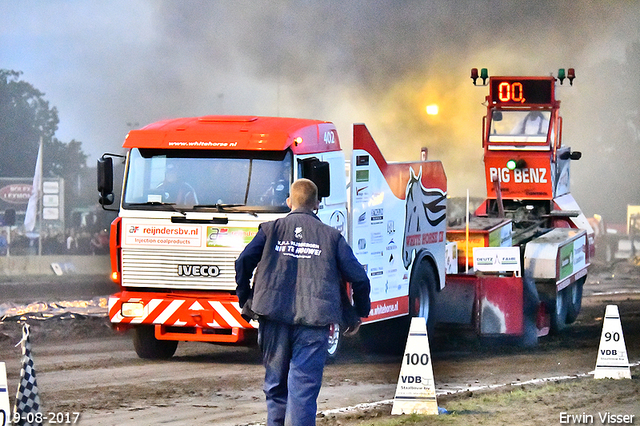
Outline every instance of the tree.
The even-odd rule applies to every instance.
[[[56,107],[50,109],[49,102],[43,98],[44,94],[25,81],[18,80],[22,72],[0,69],[0,176],[7,177],[28,177],[33,175],[39,143],[41,136],[46,147],[52,143],[59,121]]]
[[[80,181],[86,180],[86,162],[87,156],[82,150],[82,143],[75,140],[65,143],[54,137],[59,122],[57,109],[44,99],[44,94],[25,81],[19,80],[22,72],[0,69],[0,177],[33,177],[40,138],[43,140],[43,177],[63,177],[65,184],[65,202],[67,221],[73,207],[91,205],[96,202],[88,202],[86,195],[80,191]]]
[[[33,177],[40,137],[43,139],[43,173],[45,177],[61,177],[67,179],[76,177],[86,164],[87,155],[82,151],[81,142],[74,140],[66,144],[55,137],[59,122],[57,109],[49,107],[49,102],[43,98],[44,94],[25,81],[19,81],[22,72],[0,69],[0,177]]]
[[[67,180],[77,177],[80,170],[85,168],[87,156],[81,149],[81,142],[73,140],[66,144],[54,137],[52,141],[44,148],[43,165],[43,174],[46,176],[54,176],[61,177]]]

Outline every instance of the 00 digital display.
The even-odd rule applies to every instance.
[[[491,99],[494,104],[511,104],[515,105],[532,104],[548,104],[552,102],[552,98],[554,79],[521,79],[496,78],[491,80]]]

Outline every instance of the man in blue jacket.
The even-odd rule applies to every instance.
[[[259,341],[266,370],[264,388],[268,412],[267,425],[293,425],[315,425],[317,404],[328,347],[329,324],[342,323],[343,309],[341,297],[345,280],[351,283],[356,314],[360,317],[367,317],[370,309],[370,283],[366,272],[339,231],[321,222],[314,212],[318,207],[317,185],[307,179],[299,179],[292,184],[287,204],[293,210],[286,217],[262,224],[257,234],[240,255],[235,264],[237,288],[236,292],[244,312],[256,313],[259,321]],[[357,331],[358,322],[349,326],[348,332]],[[250,286],[251,275],[257,266],[253,287]]]

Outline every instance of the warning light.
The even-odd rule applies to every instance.
[[[573,68],[568,68],[565,74],[565,68],[560,68],[558,71],[558,79],[560,82],[560,84],[563,84],[563,79],[567,78],[572,86],[573,83],[574,78],[575,80],[575,69]]]
[[[483,82],[483,85],[486,85],[486,81],[488,78],[488,72],[487,68],[482,68],[480,71],[480,76],[478,76],[478,69],[476,68],[472,68],[471,71],[471,76],[470,76],[473,81],[473,84],[476,85],[477,78],[481,78]]]
[[[507,169],[512,170],[518,169],[522,169],[526,167],[526,163],[524,159],[520,159],[516,160],[515,159],[511,159],[507,161],[506,165]]]
[[[483,81],[483,85],[486,85],[486,81],[488,78],[488,72],[487,68],[482,68],[480,72],[480,79],[481,77]]]
[[[575,75],[575,69],[573,68],[569,68],[567,78],[569,79],[571,86],[573,82],[576,76]]]
[[[111,277],[112,281],[117,282],[118,282],[119,278],[119,275],[117,271],[113,271],[115,272],[112,272]]]
[[[303,140],[302,137],[295,137],[293,141],[295,146],[297,146],[301,144]]]
[[[471,79],[473,80],[473,84],[476,85],[476,80],[477,80],[479,76],[478,73],[478,69],[476,68],[472,68],[471,71]]]

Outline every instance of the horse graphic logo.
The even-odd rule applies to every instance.
[[[403,263],[406,270],[409,267],[415,246],[422,245],[422,236],[426,233],[433,232],[446,218],[446,193],[440,189],[436,188],[430,189],[424,188],[421,181],[422,173],[422,167],[416,177],[414,170],[410,167],[410,177],[406,191],[406,202],[405,225],[403,244]],[[408,244],[408,242],[413,242],[413,244]]]

